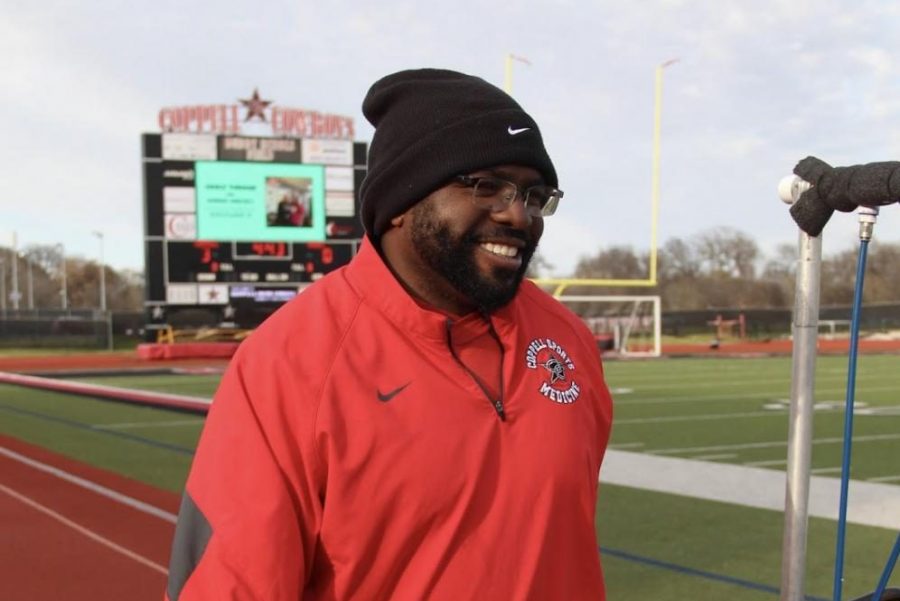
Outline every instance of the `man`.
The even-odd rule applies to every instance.
[[[594,526],[597,478],[611,423],[611,405],[593,336],[576,316],[522,277],[549,216],[562,195],[536,123],[513,99],[481,79],[441,69],[393,73],[372,85],[362,109],[375,128],[361,199],[367,237],[352,263],[317,282],[277,312],[241,345],[215,396],[188,480],[173,547],[168,594],[169,601],[222,600],[603,600],[604,590]]]

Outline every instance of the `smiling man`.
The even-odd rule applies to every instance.
[[[479,78],[444,70],[425,69],[394,73],[373,84],[362,107],[375,129],[361,195],[367,237],[352,263],[316,283],[276,313],[241,345],[216,395],[187,482],[173,548],[167,597],[170,601],[233,600],[604,600],[604,586],[594,526],[598,474],[609,435],[612,409],[594,339],[579,318],[523,278],[545,225],[563,196],[536,123],[511,97]]]

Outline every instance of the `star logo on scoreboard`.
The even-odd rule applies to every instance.
[[[274,101],[268,100],[262,100],[259,94],[258,88],[254,88],[251,98],[247,99],[239,99],[239,101],[243,106],[247,108],[247,113],[244,122],[249,121],[255,117],[257,117],[263,122],[268,122],[265,113],[265,109]]]

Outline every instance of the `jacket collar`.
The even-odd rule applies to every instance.
[[[406,291],[387,266],[369,239],[365,237],[359,251],[347,267],[346,273],[349,283],[368,305],[375,309],[400,328],[415,332],[424,337],[446,341],[448,319],[452,325],[454,342],[463,343],[487,332],[489,322],[481,315],[474,312],[462,317],[454,317],[431,307],[423,306]],[[490,318],[499,332],[512,322],[512,314],[521,294],[517,294],[515,299],[508,305],[491,314]]]

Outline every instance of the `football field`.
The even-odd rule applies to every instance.
[[[757,491],[739,486],[733,502],[710,501],[702,483],[685,495],[661,492],[651,484],[638,487],[604,483],[602,473],[597,513],[598,546],[603,557],[609,599],[776,599],[780,580],[783,513],[740,501],[742,495],[752,498]],[[606,362],[605,371],[616,404],[611,449],[616,453],[683,459],[700,468],[725,466],[784,472],[786,459],[791,358],[689,358]],[[0,384],[0,434],[174,493],[180,493],[202,425],[203,416]],[[862,355],[859,362],[850,501],[852,507],[854,483],[876,484],[894,492],[900,485],[900,357],[892,355]],[[812,471],[816,477],[837,478],[840,472],[844,398],[846,391],[846,357],[818,358]],[[845,565],[845,599],[873,591],[897,533],[888,528],[849,524]],[[812,517],[809,524],[807,593],[816,600],[831,596],[836,524],[831,519]],[[210,397],[220,378],[215,374],[130,375],[80,378],[100,384]]]

